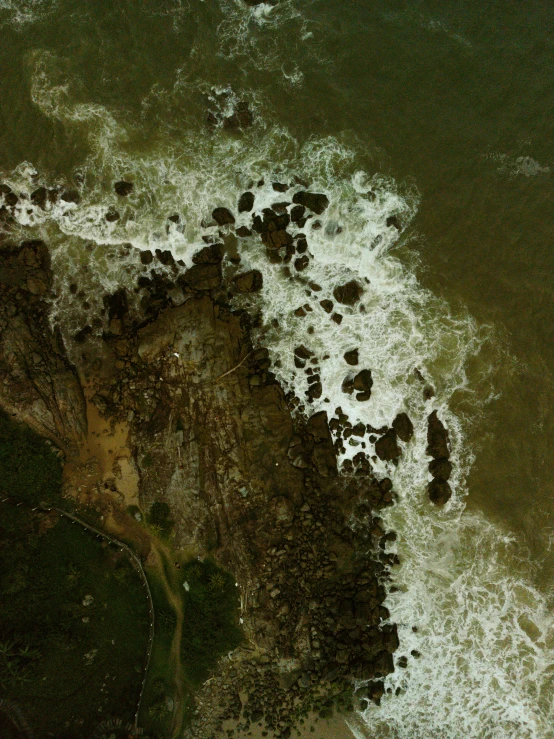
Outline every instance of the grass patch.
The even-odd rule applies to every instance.
[[[242,634],[238,624],[238,614],[239,600],[234,578],[211,561],[200,562],[194,559],[181,570],[183,582],[188,583],[188,592],[183,586],[184,620],[181,647],[181,656],[186,677],[194,687],[206,680],[221,656],[236,648],[242,640]]]
[[[171,704],[177,692],[176,678],[170,656],[175,631],[176,621],[175,611],[167,600],[165,589],[158,574],[152,568],[148,568],[147,574],[156,614],[156,620],[151,658],[139,718],[140,725],[160,736],[168,736],[171,723]]]
[[[4,412],[0,412],[0,498],[9,497],[31,504],[43,502],[49,505],[59,504],[61,500],[61,490],[62,474],[61,463],[52,446],[25,426],[10,419]]]

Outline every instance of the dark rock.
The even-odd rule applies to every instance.
[[[108,310],[109,319],[121,319],[128,314],[129,308],[127,294],[125,288],[121,288],[112,294],[104,296],[103,301],[105,306]]]
[[[353,280],[336,287],[333,292],[334,297],[339,303],[350,306],[355,304],[360,298],[363,293],[363,288],[357,281]]]
[[[392,426],[401,440],[407,443],[412,438],[414,429],[411,421],[405,412],[400,412],[392,422]]]
[[[31,202],[35,205],[39,206],[40,208],[44,210],[46,205],[48,194],[46,187],[40,187],[31,194]]]
[[[452,464],[448,459],[444,458],[438,458],[430,462],[429,467],[429,472],[436,478],[440,478],[444,480],[448,480],[450,478],[452,470]]]
[[[156,256],[160,263],[166,266],[170,266],[170,265],[174,264],[174,259],[170,250],[164,250],[156,249]]]
[[[199,290],[210,290],[218,288],[221,283],[221,268],[219,264],[196,264],[187,271],[184,276],[186,282],[192,289]]]
[[[428,428],[427,439],[428,443],[426,453],[435,459],[444,458],[448,459],[450,457],[449,442],[449,437],[448,432],[438,417],[436,409],[428,416]]]
[[[401,225],[398,217],[393,215],[386,218],[386,226],[389,227],[393,227],[400,231],[401,229]]]
[[[324,310],[328,313],[331,313],[333,309],[334,305],[334,304],[331,300],[327,299],[320,300],[320,304]]]
[[[249,105],[247,101],[240,101],[235,108],[233,114],[223,119],[223,128],[231,130],[235,130],[250,127],[253,123],[253,115],[249,108]]]
[[[64,202],[71,203],[79,204],[81,200],[81,197],[78,191],[74,190],[69,190],[62,193],[61,198]]]
[[[141,251],[140,258],[142,264],[147,265],[151,264],[153,260],[153,256],[152,252],[148,250]]]
[[[245,226],[240,226],[240,227],[236,229],[236,235],[242,238],[245,238],[252,235],[252,231]]]
[[[124,197],[128,196],[132,192],[134,188],[134,184],[130,182],[124,181],[119,181],[114,184],[114,189],[117,195]]]
[[[262,239],[265,245],[270,249],[279,249],[291,245],[293,242],[292,236],[284,229],[280,229],[276,230],[272,230],[262,233]]]
[[[295,205],[290,212],[291,221],[297,223],[304,219],[305,211],[305,207],[301,205]]]
[[[339,325],[342,323],[343,317],[341,314],[337,313],[333,313],[333,314],[331,317],[332,320]]]
[[[289,189],[289,185],[282,183],[275,182],[271,184],[273,189],[274,190],[278,192],[285,192]]]
[[[408,662],[408,660],[406,656],[402,656],[398,658],[397,663],[396,663],[398,667],[403,668],[407,668]]]
[[[356,396],[357,400],[362,401],[368,400],[371,394],[371,390],[373,383],[371,372],[369,369],[363,369],[353,378],[353,390],[359,391]]]
[[[233,215],[230,210],[224,207],[217,207],[212,212],[212,216],[216,223],[221,226],[235,223],[235,219]]]
[[[384,461],[392,461],[400,456],[401,451],[397,443],[397,435],[395,429],[389,429],[383,436],[379,438],[375,444],[375,452],[380,459]]]
[[[181,219],[179,214],[174,214],[170,216],[169,215],[168,219],[170,222],[175,223],[179,223]]]
[[[18,202],[19,198],[18,197],[14,192],[10,191],[5,194],[4,199],[7,205],[11,207],[15,206]]]
[[[120,215],[117,211],[113,209],[109,209],[105,216],[106,221],[111,222],[115,222],[119,220],[120,216]]]
[[[435,478],[430,482],[428,484],[428,492],[430,500],[437,505],[443,505],[450,499],[452,492],[450,485],[446,480],[439,478]]]
[[[347,351],[344,355],[345,360],[349,365],[354,366],[358,365],[359,359],[359,352],[358,348],[353,350]]]
[[[329,204],[328,197],[324,194],[311,193],[304,191],[299,191],[293,197],[293,202],[308,208],[318,215],[322,214],[325,211]]]
[[[322,385],[320,381],[317,381],[311,384],[306,392],[307,397],[311,400],[317,399],[321,397],[322,393]]]
[[[220,264],[223,258],[224,252],[224,247],[222,243],[217,243],[204,247],[193,255],[192,260],[194,264]]]
[[[79,343],[83,343],[92,332],[93,331],[92,326],[88,325],[83,328],[74,334],[74,338],[75,342]]]
[[[309,258],[305,255],[300,256],[302,257],[297,258],[294,262],[294,266],[297,271],[303,271],[309,264]]]
[[[253,193],[249,191],[247,191],[240,196],[238,203],[238,212],[250,212],[253,208],[255,197]]]
[[[239,275],[234,278],[234,281],[239,291],[245,293],[257,292],[263,288],[263,278],[262,273],[257,270],[252,270],[250,271]]]
[[[313,356],[313,352],[308,349],[303,345],[298,346],[300,347],[295,348],[294,353],[295,356],[301,359],[306,360]]]

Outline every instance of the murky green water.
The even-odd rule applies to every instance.
[[[0,0],[0,171],[7,175],[24,161],[30,162],[46,180],[69,182],[82,170],[97,204],[108,198],[114,177],[130,177],[151,190],[135,208],[148,210],[153,233],[158,210],[164,217],[183,200],[192,211],[198,183],[190,173],[197,171],[219,198],[249,170],[301,168],[302,147],[308,147],[311,166],[323,148],[333,141],[318,169],[320,182],[333,162],[339,161],[328,180],[360,170],[394,179],[405,198],[419,197],[415,217],[393,252],[422,285],[446,301],[459,316],[468,314],[492,336],[476,358],[467,357],[467,388],[448,397],[449,406],[464,425],[466,450],[476,455],[467,480],[467,507],[516,540],[503,566],[537,588],[552,606],[554,521],[554,337],[553,306],[554,241],[554,7],[540,0],[525,2],[374,2],[354,0],[307,2],[288,0],[250,10],[239,0],[122,0],[115,2]],[[214,87],[249,101],[256,123],[249,131],[209,130],[205,112],[215,107]],[[493,723],[470,734],[477,737],[553,736],[543,723],[527,733],[515,721],[513,730]],[[535,699],[545,717],[552,712],[551,677]],[[428,728],[428,736],[463,736],[447,724]],[[545,635],[542,669],[548,671],[549,643]],[[332,153],[341,144],[347,158]],[[90,239],[80,226],[72,231]]]

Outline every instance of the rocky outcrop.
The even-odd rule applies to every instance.
[[[84,397],[75,369],[68,361],[63,340],[59,331],[51,327],[48,316],[51,279],[49,254],[46,245],[40,241],[27,241],[17,247],[6,246],[0,250],[0,370],[2,381],[0,388],[0,403],[6,411],[27,423],[42,435],[49,438],[66,451],[75,450],[82,442],[86,434],[87,421]]]
[[[449,460],[450,454],[449,436],[447,430],[435,410],[428,417],[427,447],[426,453],[434,459],[429,465],[429,470],[434,479],[428,484],[428,492],[430,500],[437,505],[444,505],[451,497],[452,491],[448,481],[452,470],[452,466]]]

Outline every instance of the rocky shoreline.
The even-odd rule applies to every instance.
[[[330,421],[324,412],[308,415],[306,404],[322,395],[318,358],[304,344],[294,349],[295,366],[308,374],[307,400],[284,393],[272,372],[268,348],[252,343],[252,329],[259,326],[259,314],[231,308],[235,295],[254,295],[264,284],[260,271],[241,271],[238,239],[258,234],[269,260],[299,279],[310,259],[306,235],[287,231],[289,223],[317,228],[317,218],[329,204],[325,195],[302,191],[252,217],[252,229],[234,227],[236,217],[222,206],[212,211],[211,234],[188,270],[167,252],[143,252],[134,291],[123,287],[103,299],[104,311],[69,337],[52,328],[49,319],[52,276],[48,248],[42,241],[10,242],[9,219],[19,196],[3,186],[0,286],[0,402],[2,407],[52,440],[65,455],[65,493],[101,510],[108,525],[123,527],[160,501],[168,505],[173,528],[172,547],[193,557],[213,557],[237,579],[244,644],[225,659],[197,695],[196,712],[184,735],[201,739],[244,735],[258,723],[273,736],[286,739],[309,712],[325,718],[337,707],[347,711],[383,697],[385,676],[394,670],[393,654],[398,647],[397,631],[384,604],[390,568],[399,560],[385,550],[396,534],[387,531],[378,512],[396,501],[390,480],[375,477],[368,451],[361,451],[338,470],[337,459],[349,437],[366,438],[380,459],[395,462],[414,433],[410,418],[401,412],[387,429],[352,424],[339,407]],[[429,418],[427,454],[431,455],[429,497],[439,505],[449,500],[451,467],[448,434],[435,411]],[[373,381],[370,368],[358,368],[357,350],[344,355],[347,368],[342,390],[362,402],[370,398]],[[340,306],[356,305],[365,286],[353,281],[340,286],[319,304],[335,323],[341,322]],[[122,436],[122,449],[97,450],[95,418]],[[249,191],[238,200],[238,212],[252,212],[255,196]],[[30,201],[45,209],[49,193],[36,190]],[[120,199],[132,193],[132,184],[121,181],[114,188]],[[145,540],[141,556],[147,562],[150,548]],[[289,186],[274,182],[275,192],[286,192]],[[405,667],[406,655],[396,662]]]

